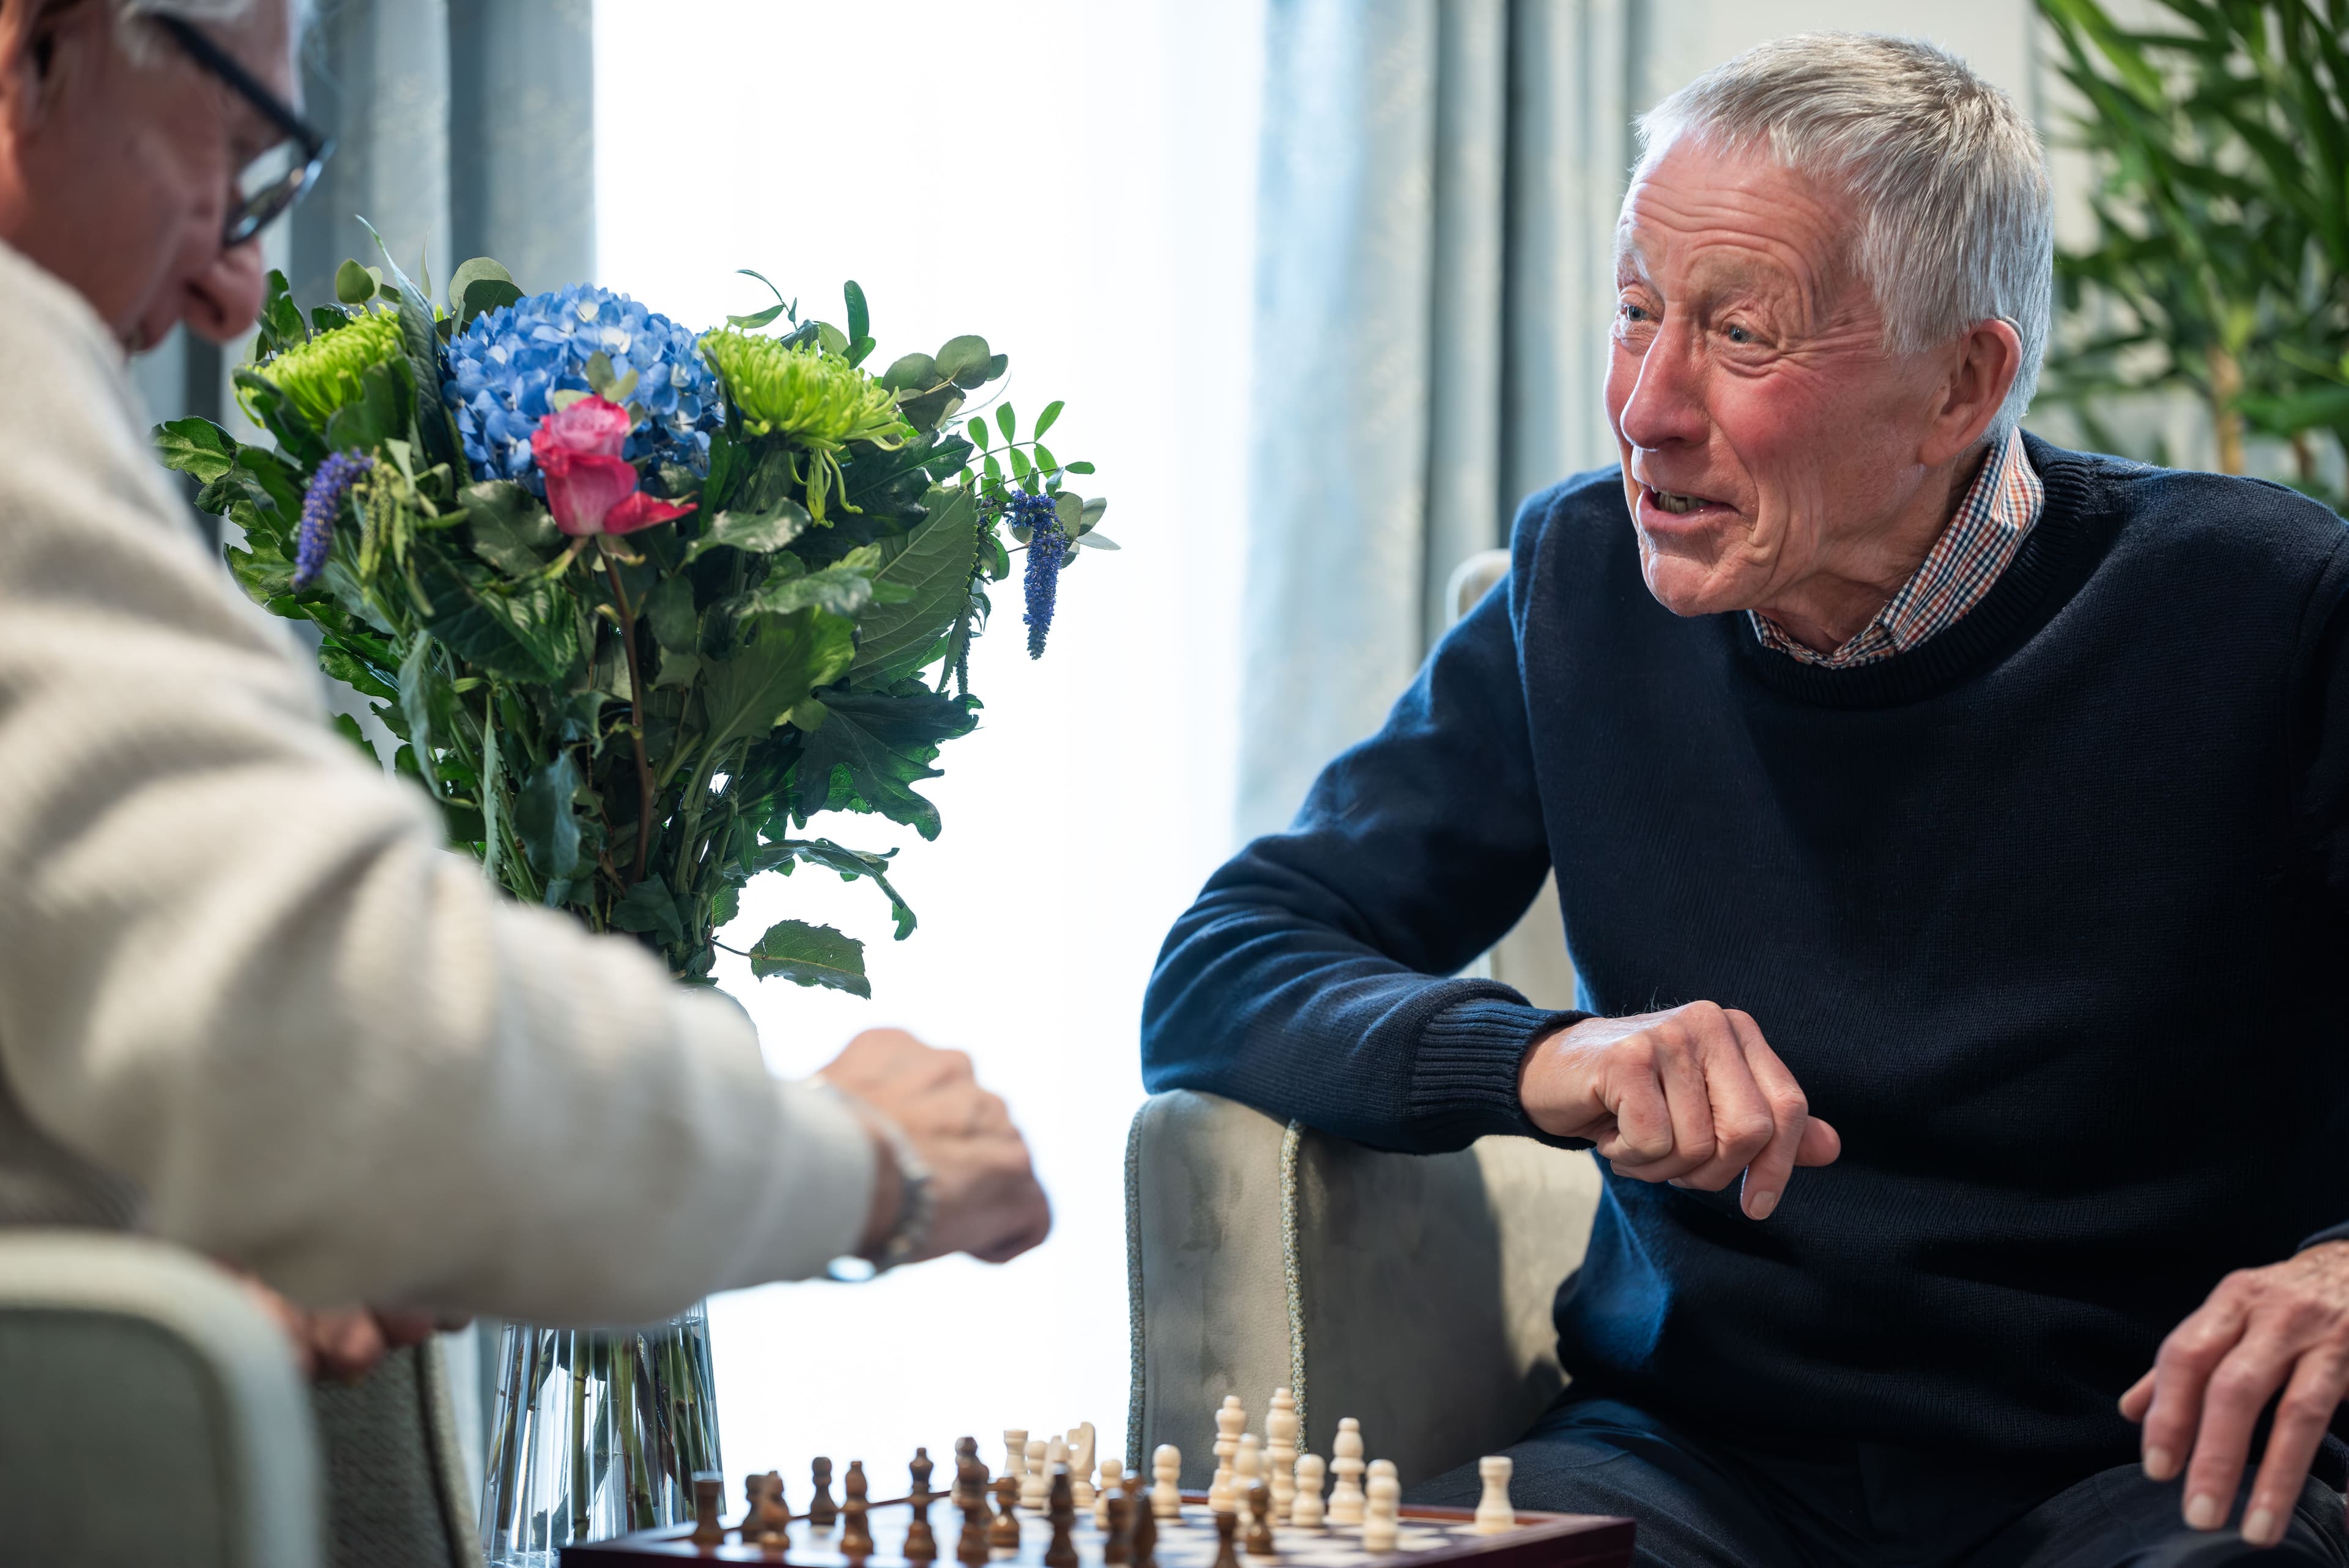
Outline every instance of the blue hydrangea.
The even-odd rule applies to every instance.
[[[296,569],[293,580],[295,588],[307,588],[324,570],[331,546],[335,523],[346,495],[359,477],[373,467],[373,458],[356,451],[331,452],[316,471],[305,491],[297,536]]]
[[[1013,491],[1008,499],[1010,522],[1030,531],[1024,577],[1028,644],[1031,659],[1041,658],[1056,607],[1058,576],[1072,544],[1059,524],[1053,497]]]
[[[634,369],[639,378],[628,399],[644,408],[648,419],[633,432],[625,455],[678,463],[706,473],[709,439],[721,419],[717,379],[695,350],[695,335],[626,296],[585,284],[532,296],[479,316],[448,345],[449,379],[443,388],[456,416],[466,456],[476,476],[518,480],[543,496],[543,486],[531,454],[531,436],[542,418],[553,411],[548,396],[558,389],[591,390],[584,371],[598,350],[608,356],[618,378]]]

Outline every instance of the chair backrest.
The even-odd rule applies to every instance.
[[[54,1568],[119,1568],[169,1563],[176,1568],[317,1568],[323,1560],[320,1467],[309,1399],[278,1327],[238,1284],[215,1267],[180,1250],[123,1235],[58,1231],[0,1231],[0,1560]]]
[[[1285,1384],[1299,1396],[1306,1447],[1325,1454],[1340,1417],[1361,1419],[1371,1457],[1393,1459],[1405,1485],[1505,1446],[1521,1434],[1563,1386],[1549,1316],[1557,1287],[1580,1263],[1600,1187],[1591,1158],[1515,1138],[1488,1138],[1460,1153],[1430,1157],[1387,1154],[1278,1122],[1232,1101],[1181,1091],[1152,1096],[1136,1116],[1127,1152],[1129,1276],[1134,1347],[1127,1458],[1143,1464],[1161,1441],[1183,1449],[1185,1485],[1204,1486],[1212,1471],[1213,1412],[1226,1393],[1238,1393],[1260,1432],[1270,1390]]]

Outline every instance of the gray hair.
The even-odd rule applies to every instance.
[[[261,0],[109,0],[116,17],[117,34],[125,54],[142,64],[153,64],[162,54],[152,30],[141,25],[149,18],[170,16],[191,23],[233,25],[249,18]],[[285,0],[295,37],[299,38],[309,10],[309,0]]]
[[[1848,192],[1858,207],[1858,230],[1850,259],[1884,316],[1887,349],[1912,354],[1995,317],[2013,324],[2022,341],[2022,365],[1988,434],[2001,440],[2019,422],[2035,390],[2048,336],[2053,290],[2053,199],[2039,136],[2010,99],[1951,53],[1921,41],[1875,35],[1809,32],[1762,45],[1708,71],[1639,118],[1640,179],[1684,135],[1723,151],[1764,147],[1778,164]]]

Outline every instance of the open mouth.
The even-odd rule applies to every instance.
[[[1684,515],[1723,504],[1702,496],[1667,491],[1652,486],[1645,486],[1646,495],[1650,504],[1661,513],[1673,515]]]

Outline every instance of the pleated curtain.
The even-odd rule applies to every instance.
[[[1626,0],[1271,0],[1260,190],[1238,824],[1244,836],[1284,825],[1324,762],[1374,730],[1448,620],[1444,586],[1462,559],[1502,543],[1519,498],[1611,455],[1599,386],[1611,299],[1611,232],[1630,158]]]

